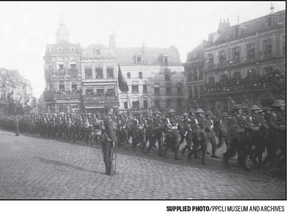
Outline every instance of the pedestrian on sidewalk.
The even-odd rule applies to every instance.
[[[15,122],[14,120],[15,126],[15,135],[18,136],[19,136],[19,121],[18,116],[15,116]]]

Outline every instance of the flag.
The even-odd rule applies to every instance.
[[[119,64],[118,63],[119,68],[118,66],[118,79],[119,89],[123,92],[128,92],[129,90],[127,83],[125,79],[122,74],[121,69]]]

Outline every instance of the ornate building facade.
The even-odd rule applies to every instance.
[[[188,53],[186,62],[184,65],[187,76],[187,87],[189,103],[193,105],[194,100],[207,110],[215,111],[219,110],[224,111],[230,111],[233,106],[229,97],[237,103],[243,103],[247,102],[247,98],[257,103],[264,105],[268,105],[276,98],[285,97],[286,93],[286,22],[285,11],[281,11],[274,13],[271,7],[271,13],[265,16],[239,24],[230,27],[229,21],[220,21],[218,31],[209,35],[208,41],[203,42],[200,46]]]
[[[101,44],[92,44],[84,49],[81,56],[81,62],[82,84],[83,105],[86,110],[98,110],[109,104],[115,107],[119,107],[118,94],[118,80],[117,65],[116,58],[112,50],[105,46]]]
[[[143,47],[129,48],[124,48],[116,47],[115,36],[114,34],[110,37],[109,46],[115,53],[117,61],[120,65],[122,74],[126,80],[129,88],[129,92],[119,92],[120,109],[140,109],[155,108],[164,110],[170,108],[181,111],[185,105],[185,84],[184,68],[180,60],[179,53],[176,47],[164,48],[156,48],[146,47],[143,43]]]
[[[47,44],[44,58],[45,64],[44,68],[45,72],[46,89],[43,94],[47,107],[47,111],[58,112],[64,112],[71,111],[71,109],[76,108],[80,109],[81,105],[80,95],[81,91],[81,59],[82,49],[80,44],[69,43],[69,33],[65,26],[63,18],[61,18],[58,29],[55,34],[57,39],[56,44]]]

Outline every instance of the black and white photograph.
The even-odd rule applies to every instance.
[[[287,211],[287,194],[286,87],[286,1],[170,1],[140,2],[70,1],[66,2],[40,1],[5,1],[0,4],[0,206],[15,201],[94,201],[95,206],[106,207],[117,214],[109,202],[122,200],[124,205],[144,204],[156,206],[155,212],[146,208],[134,212],[138,215],[150,213],[158,214],[205,211],[209,213],[217,212],[280,213]]]

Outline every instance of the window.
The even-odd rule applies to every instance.
[[[71,85],[72,91],[75,91],[73,92],[77,91],[77,84],[73,84]]]
[[[76,64],[75,63],[71,63],[70,66],[70,68],[75,69],[76,69]]]
[[[99,49],[95,49],[94,52],[95,55],[100,55],[100,50]]]
[[[113,68],[112,67],[108,67],[107,70],[107,78],[114,78]]]
[[[188,70],[190,71],[186,71],[188,76],[188,80],[186,81],[190,82],[193,81],[193,77],[192,70]]]
[[[163,61],[162,59],[163,63],[163,65],[166,66],[168,66],[168,57],[163,57]]]
[[[143,77],[142,76],[142,72],[139,72],[139,78],[142,79]]]
[[[75,51],[75,48],[74,47],[70,47],[70,51],[73,52]]]
[[[255,58],[255,45],[253,44],[248,44],[247,47],[247,58],[250,60],[254,60]]]
[[[232,57],[233,59],[233,63],[239,63],[240,61],[240,48],[238,47],[234,47],[236,48],[233,48],[232,54],[233,53]]]
[[[60,81],[59,84],[59,90],[60,92],[65,91],[65,88],[64,81]]]
[[[124,102],[124,109],[128,109],[128,103],[126,102]]]
[[[85,68],[85,79],[92,79],[92,68]]]
[[[98,67],[100,68],[95,68],[96,78],[97,79],[102,79],[103,77],[103,68],[102,68]]]
[[[192,69],[193,73],[193,80],[196,81],[197,79],[197,69]]]
[[[106,96],[115,96],[115,90],[113,89],[107,89]]]
[[[169,95],[171,94],[171,87],[170,83],[167,83],[166,86],[166,94]]]
[[[137,101],[132,101],[132,108],[135,109],[139,109],[140,107],[139,100],[135,100]]]
[[[144,98],[143,103],[144,108],[148,108],[148,102],[147,98]]]
[[[104,89],[97,89],[96,92],[97,96],[103,96],[104,94]]]
[[[199,80],[202,80],[204,76],[204,74],[203,69],[199,69]],[[226,63],[225,62],[225,64],[226,64]]]
[[[264,58],[267,58],[272,57],[272,46],[271,39],[267,39],[269,40],[265,40],[264,43]]]
[[[142,59],[141,56],[137,56],[136,59],[136,64],[141,64],[142,63]]]
[[[207,59],[207,65],[208,69],[210,69],[214,67],[214,63],[213,54],[209,53],[211,54],[208,54]]]
[[[58,47],[57,49],[60,54],[62,51],[62,47]]]
[[[64,65],[62,64],[58,64],[59,70],[63,70],[64,69]]]
[[[158,86],[154,86],[154,94],[156,95],[160,95],[160,91],[159,84]]]
[[[233,73],[233,78],[236,79],[240,80],[241,78],[241,73],[238,71],[237,71]]]
[[[219,60],[219,66],[222,67],[220,66],[225,66],[226,64],[226,54],[224,50],[222,51],[220,51],[218,56]]]
[[[177,93],[178,95],[182,95],[182,85],[183,84],[179,83],[177,85]]]
[[[198,86],[196,84],[194,87],[194,98],[198,98]]]
[[[200,85],[199,88],[200,86],[200,95],[204,93],[204,85]]]
[[[145,82],[143,82],[143,93],[147,93],[147,83]]]
[[[170,81],[171,79],[169,78],[171,78],[170,74],[170,70],[167,68],[166,67],[164,72],[165,74],[165,81]]]
[[[131,77],[131,76],[130,72],[127,72],[127,78],[130,79]]]
[[[138,93],[139,91],[139,87],[138,82],[133,82],[132,85],[132,92],[134,93]]]

